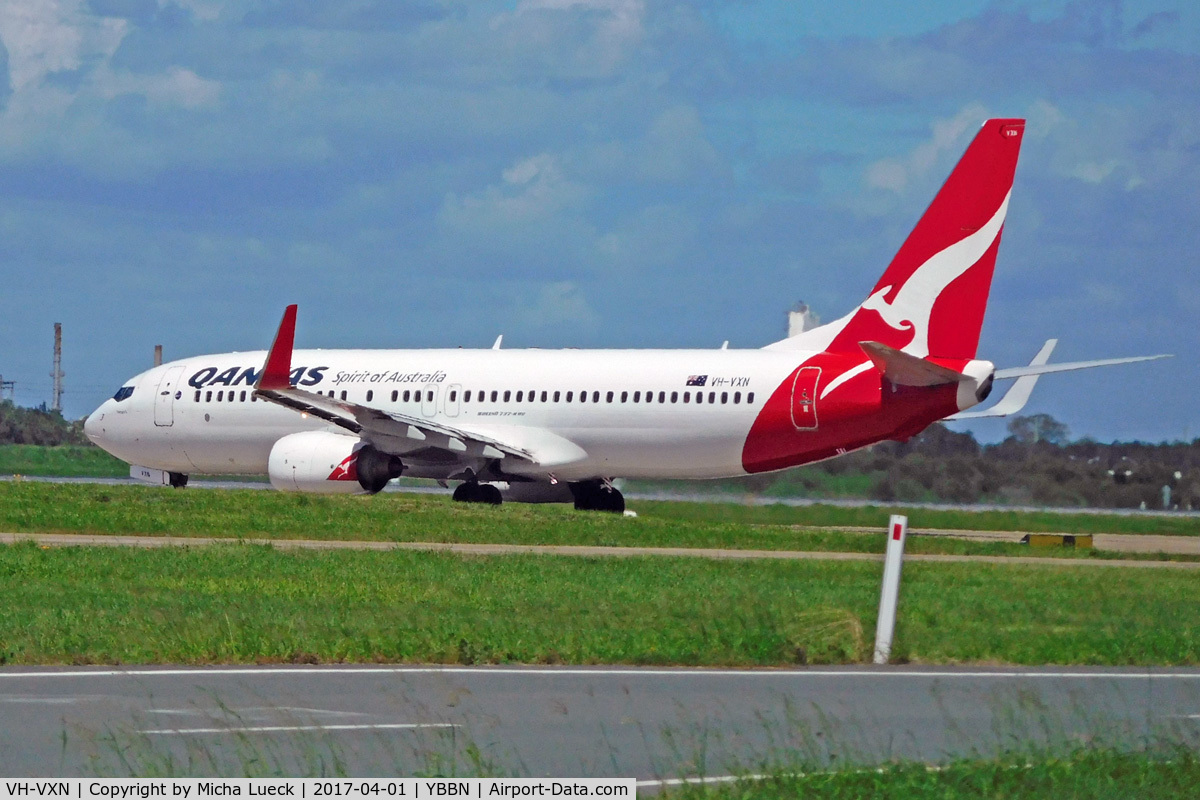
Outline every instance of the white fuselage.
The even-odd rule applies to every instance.
[[[519,443],[557,456],[556,477],[568,480],[605,476],[656,478],[703,478],[745,474],[742,458],[748,432],[767,399],[811,353],[758,350],[447,350],[298,350],[292,355],[293,380],[299,388],[370,407],[425,419]],[[125,383],[133,390],[126,399],[105,401],[88,420],[87,433],[111,453],[131,463],[173,472],[211,474],[266,473],[271,447],[283,436],[301,431],[338,429],[329,423],[253,397],[254,382],[267,353],[258,351],[193,357],[153,368]],[[405,473],[442,478],[435,467]],[[519,475],[520,463],[506,466]]]

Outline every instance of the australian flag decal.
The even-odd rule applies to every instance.
[[[688,386],[705,386],[707,381],[707,375],[693,375],[688,377],[686,384]]]

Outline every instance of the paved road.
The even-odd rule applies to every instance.
[[[934,760],[1045,744],[1102,740],[1131,746],[1151,738],[1196,743],[1200,732],[1200,670],[869,668],[748,670],[606,668],[293,666],[230,668],[0,668],[0,773],[13,776],[164,773],[195,775],[348,773],[355,776],[420,773],[579,776],[634,776],[645,779],[727,774],[797,757],[827,764],[832,755],[864,762],[895,757]]]
[[[406,542],[283,539],[250,539],[210,537],[16,533],[0,533],[0,545],[31,541],[46,546],[90,546],[155,548],[162,547],[205,546],[236,543],[267,544],[282,549],[349,550],[405,550],[450,552],[468,555],[487,555],[536,554],[581,557],[636,557],[659,556],[717,559],[770,559],[795,560],[883,561],[883,554],[812,551],[659,547],[637,547]],[[1200,570],[1200,562],[1108,559],[1054,558],[935,554],[905,554],[905,562],[1013,564],[1076,567],[1115,567],[1149,569]]]

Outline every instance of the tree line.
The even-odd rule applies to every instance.
[[[66,445],[87,445],[89,442],[83,432],[83,419],[73,422],[65,420],[59,412],[46,409],[44,405],[38,408],[27,408],[15,405],[12,401],[0,401],[0,444],[23,444],[49,446]]]

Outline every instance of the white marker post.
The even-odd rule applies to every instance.
[[[887,664],[890,656],[896,618],[896,612],[904,546],[907,533],[907,516],[892,515],[890,519],[879,610],[877,621],[874,660],[874,664]]]

